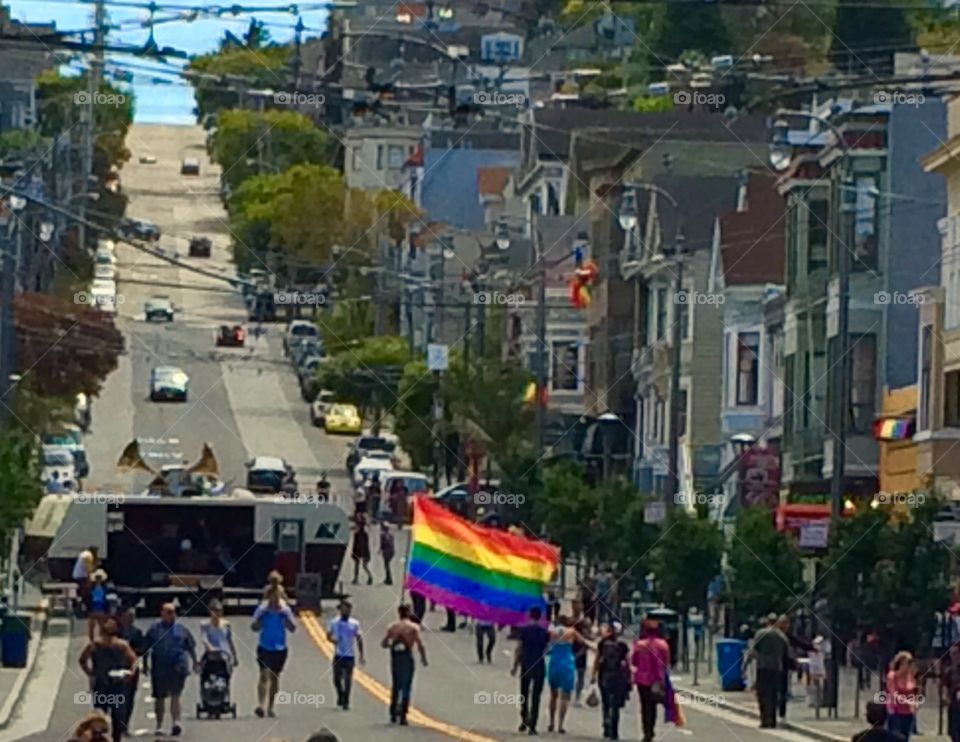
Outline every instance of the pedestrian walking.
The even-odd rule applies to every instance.
[[[219,600],[213,600],[209,606],[209,619],[201,625],[200,634],[204,653],[219,653],[232,669],[239,665],[238,658],[233,639],[232,628],[228,621],[223,616],[223,607]]]
[[[91,546],[78,554],[72,570],[72,577],[77,586],[77,595],[79,607],[86,611],[92,574],[96,571],[98,564],[97,547]]]
[[[951,742],[960,742],[960,642],[954,642],[949,649],[948,655],[943,662],[940,671],[940,689],[942,702],[948,709],[948,731]]]
[[[916,665],[913,656],[910,652],[902,651],[897,654],[892,661],[886,677],[886,690],[885,699],[888,715],[888,727],[889,731],[901,734],[907,742],[913,732],[918,704],[918,687]]]
[[[621,638],[622,627],[618,624],[607,624],[602,631],[602,637],[597,646],[596,659],[593,670],[593,682],[597,683],[600,693],[604,739],[619,740],[619,731],[620,713],[629,695],[630,685],[629,647]]]
[[[109,716],[113,742],[120,742],[123,734],[126,730],[126,699],[130,692],[130,684],[137,662],[137,657],[130,645],[118,636],[118,626],[116,620],[112,617],[103,621],[100,636],[83,649],[79,658],[80,667],[91,681],[93,707]]]
[[[446,621],[444,626],[440,630],[444,632],[455,633],[457,628],[456,617],[456,612],[450,608],[446,608]]]
[[[775,613],[767,617],[766,624],[755,635],[747,651],[747,659],[756,663],[755,687],[760,714],[760,728],[775,728],[777,723],[777,714],[782,682],[782,675],[788,664],[789,640],[777,625],[779,619]]]
[[[477,620],[474,624],[476,644],[476,649],[478,660],[481,665],[485,659],[488,664],[492,664],[492,660],[493,650],[496,642],[497,628],[493,622],[482,620]]]
[[[351,555],[354,562],[354,571],[353,584],[356,585],[359,581],[359,574],[361,565],[367,576],[367,585],[373,584],[373,577],[369,567],[369,562],[371,557],[369,537],[366,527],[365,519],[362,514],[358,514],[355,521],[354,537],[353,538]]]
[[[413,650],[418,648],[424,668],[428,665],[425,649],[422,641],[420,625],[414,621],[409,606],[401,605],[398,609],[398,621],[389,626],[381,643],[382,647],[390,650],[391,664],[391,676],[392,682],[390,708],[390,722],[407,725],[407,715],[410,703],[415,666]]]
[[[261,719],[264,715],[264,706],[269,717],[275,717],[274,704],[279,688],[279,677],[284,667],[288,655],[287,642],[287,633],[297,630],[294,615],[285,598],[282,588],[276,584],[267,589],[265,599],[254,612],[252,630],[259,633],[257,652],[259,675],[257,690],[258,704],[254,713]]]
[[[900,734],[886,730],[888,719],[887,709],[884,704],[872,701],[867,703],[866,710],[866,718],[871,727],[852,736],[852,742],[904,742],[905,738]]]
[[[88,628],[88,639],[92,642],[108,611],[108,598],[107,575],[105,571],[98,568],[92,573],[90,584],[87,591],[86,609]]]
[[[340,615],[330,621],[327,633],[328,638],[334,645],[333,667],[332,665],[334,683],[337,694],[337,705],[344,710],[348,710],[354,668],[358,658],[361,665],[365,664],[364,649],[360,624],[358,620],[351,617],[352,605],[345,600],[340,603]]]
[[[176,610],[173,604],[168,603],[161,606],[160,619],[151,626],[146,635],[146,641],[151,672],[152,694],[155,700],[156,734],[161,737],[165,712],[166,698],[170,699],[170,713],[172,721],[171,736],[179,736],[182,731],[181,723],[182,713],[181,697],[187,676],[198,668],[195,640],[190,631],[177,620]]]
[[[576,683],[576,669],[575,646],[579,643],[589,646],[589,642],[576,630],[573,621],[569,617],[561,616],[559,628],[555,631],[547,653],[547,682],[550,690],[548,731],[553,732],[555,728],[561,734],[565,733],[564,724]]]
[[[530,609],[528,623],[520,628],[517,633],[518,642],[511,674],[515,676],[519,670],[520,676],[521,720],[519,732],[527,731],[530,736],[536,735],[539,718],[539,709],[546,676],[546,655],[550,640],[549,632],[542,622],[542,611],[538,606]]]
[[[799,666],[797,659],[801,654],[805,655],[813,652],[815,648],[813,644],[802,639],[791,631],[791,623],[789,617],[783,615],[778,619],[777,626],[788,639],[788,650],[783,669],[781,673],[778,697],[778,712],[781,719],[786,718],[787,706],[790,696],[790,674],[797,670]]]
[[[379,550],[383,561],[385,578],[384,577],[384,585],[393,585],[391,568],[391,564],[395,554],[395,544],[394,535],[390,529],[390,524],[385,520],[380,523]]]
[[[574,698],[576,707],[581,705],[581,698],[585,683],[587,668],[589,649],[588,644],[578,641],[574,645],[576,676],[575,694]],[[580,616],[579,620],[574,616],[573,623],[574,627],[580,635],[588,640],[592,640],[592,624],[589,618]]]
[[[668,644],[660,635],[658,621],[648,620],[643,622],[641,629],[641,637],[635,642],[631,656],[631,665],[633,669],[633,679],[637,688],[643,733],[643,742],[650,742],[654,739],[657,716],[657,706],[666,700],[666,673],[671,664],[670,649]]]
[[[136,613],[133,607],[124,609],[120,614],[118,625],[118,636],[129,644],[138,658],[142,658],[147,650],[145,635],[135,624]],[[139,686],[140,667],[138,663],[128,685],[125,689],[126,693],[124,700],[124,727],[129,730],[136,699],[136,691]]]

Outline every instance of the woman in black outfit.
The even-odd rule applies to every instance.
[[[84,673],[91,679],[92,699],[93,707],[102,711],[110,717],[113,742],[120,742],[122,735],[126,728],[125,703],[137,661],[136,655],[128,643],[118,637],[118,625],[112,617],[104,620],[101,627],[101,634],[96,640],[88,644],[80,655],[79,663]]]

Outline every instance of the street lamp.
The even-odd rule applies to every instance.
[[[682,414],[680,392],[683,334],[679,313],[683,305],[679,298],[684,290],[684,248],[685,238],[680,219],[679,204],[669,192],[653,183],[639,182],[626,185],[620,207],[619,220],[622,227],[631,230],[627,233],[632,235],[639,222],[637,200],[637,191],[642,190],[657,194],[665,199],[677,213],[677,224],[672,246],[663,252],[672,255],[676,263],[676,286],[674,305],[677,309],[671,329],[672,355],[670,389],[670,419],[668,461],[668,490],[666,494],[667,499],[675,501],[679,486],[679,431]],[[635,263],[635,255],[631,258]]]
[[[602,441],[603,451],[603,461],[602,480],[607,481],[610,475],[612,460],[611,434],[612,424],[621,422],[620,417],[612,412],[608,411],[598,416],[598,421],[601,425],[600,429],[603,437]]]

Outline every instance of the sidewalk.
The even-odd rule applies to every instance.
[[[865,720],[865,706],[877,694],[878,680],[873,678],[869,689],[861,690],[859,696],[859,714],[857,710],[856,671],[851,668],[841,667],[840,671],[838,716],[834,718],[828,715],[828,710],[821,708],[818,719],[816,709],[808,704],[805,686],[797,682],[795,674],[791,675],[791,699],[788,704],[786,719],[778,720],[778,725],[814,739],[849,741],[854,734],[867,728]],[[711,668],[703,661],[699,662],[698,685],[693,685],[693,665],[691,660],[690,671],[683,673],[679,664],[672,677],[678,692],[682,691],[688,705],[707,704],[747,716],[759,719],[756,697],[752,691],[726,691],[721,689],[714,653]],[[933,742],[949,742],[948,735],[937,735],[939,707],[937,689],[931,682],[926,689],[927,703],[918,713],[918,727],[923,739]],[[946,730],[946,709],[943,721]]]

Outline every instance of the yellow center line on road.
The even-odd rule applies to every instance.
[[[477,734],[463,728],[437,720],[412,707],[408,711],[408,718],[412,723],[464,742],[500,742],[495,739]],[[304,611],[299,614],[302,624],[313,641],[327,658],[332,659],[334,647],[328,639],[316,615],[311,611]],[[353,677],[354,681],[381,702],[389,706],[391,693],[389,688],[358,668],[355,668]]]

